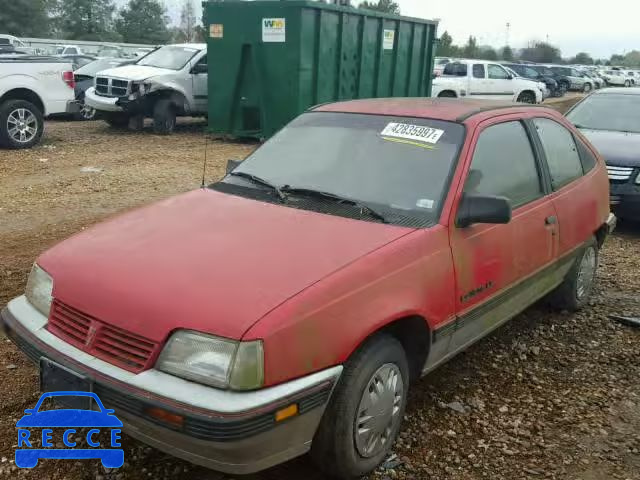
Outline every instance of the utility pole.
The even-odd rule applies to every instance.
[[[508,46],[509,46],[510,38],[510,26],[511,26],[510,22],[507,22],[506,25],[506,38],[505,45]]]

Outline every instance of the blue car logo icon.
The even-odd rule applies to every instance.
[[[26,414],[17,422],[18,434],[18,448],[15,453],[15,464],[21,468],[34,468],[40,459],[100,459],[105,468],[120,468],[124,462],[124,453],[120,444],[120,438],[122,423],[114,414],[114,410],[106,409],[96,394],[91,392],[65,391],[43,393],[34,408],[25,410]],[[98,410],[70,409],[61,409],[40,411],[43,401],[52,397],[90,397],[93,401]],[[86,444],[92,448],[74,448],[77,443],[74,436],[77,432],[76,428],[90,428],[86,434]],[[58,430],[65,429],[61,439],[67,448],[53,448],[54,427],[58,436]],[[101,444],[98,438],[102,429],[110,429],[110,444],[108,448]],[[31,436],[38,433],[33,428],[42,428],[41,435],[41,448],[31,448],[37,439]]]

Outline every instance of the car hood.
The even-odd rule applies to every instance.
[[[160,68],[149,66],[135,65],[127,65],[104,70],[96,74],[96,76],[103,76],[124,79],[134,81],[141,81],[153,77],[161,75],[174,74],[177,72],[173,70]]]
[[[204,189],[187,193],[126,214],[96,226],[65,241],[43,254],[38,262],[54,279],[54,297],[86,314],[157,342],[164,340],[172,330],[180,328],[197,330],[238,340],[256,321],[288,299],[351,262],[413,231],[407,228],[345,218],[285,207]]]
[[[599,130],[581,129],[581,133],[594,145],[604,158],[607,164],[619,166],[640,167],[640,134],[636,133],[628,133],[615,131]]]

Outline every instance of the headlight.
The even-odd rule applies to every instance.
[[[156,365],[157,369],[189,380],[219,388],[230,388],[236,390],[248,390],[260,388],[264,382],[263,347],[261,341],[241,342],[234,341],[192,331],[182,330],[173,334],[161,354]]]
[[[35,263],[34,263],[28,279],[25,295],[28,301],[40,312],[47,317],[49,316],[52,299],[53,281],[52,277]]]

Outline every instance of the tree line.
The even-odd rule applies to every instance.
[[[185,0],[178,26],[170,26],[170,20],[163,5],[160,0],[130,0],[122,9],[116,9],[113,0],[9,0],[0,11],[0,32],[20,37],[57,38],[68,40],[80,40],[153,44],[177,42],[204,41],[205,31],[202,22],[197,20],[193,0]]]
[[[437,56],[477,59],[510,61],[521,60],[542,63],[591,65],[608,65],[632,67],[640,67],[640,51],[634,50],[624,55],[613,54],[609,59],[595,59],[586,52],[581,52],[571,58],[563,58],[559,48],[547,42],[533,41],[527,47],[515,50],[508,46],[496,49],[491,46],[479,46],[475,36],[470,36],[463,46],[455,45],[451,36],[445,31],[440,37],[437,49]]]

